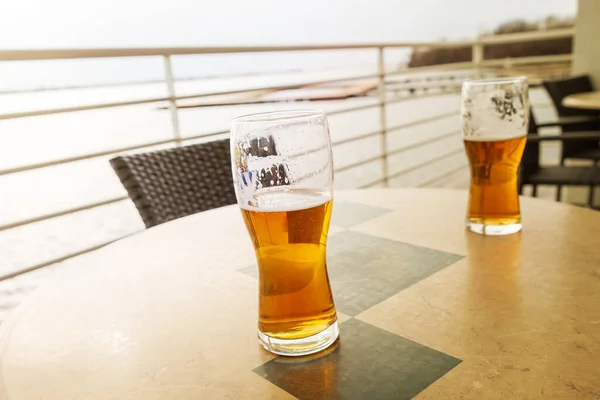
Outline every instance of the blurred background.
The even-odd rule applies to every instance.
[[[43,279],[61,267],[59,263],[142,229],[144,225],[107,161],[117,155],[154,150],[227,137],[231,117],[255,112],[296,108],[320,108],[329,113],[336,169],[336,185],[340,188],[403,186],[467,188],[469,176],[460,134],[460,83],[472,77],[527,75],[532,86],[531,97],[536,119],[543,122],[557,117],[550,98],[540,85],[543,80],[567,77],[576,73],[598,73],[600,61],[588,56],[595,34],[589,11],[583,17],[576,12],[583,6],[600,18],[600,10],[595,0],[509,0],[501,1],[461,0],[344,0],[288,2],[277,1],[131,0],[75,1],[19,0],[0,5],[0,292],[0,310],[9,311]],[[560,144],[543,145],[543,163],[558,164]],[[554,199],[554,188],[541,188],[538,196]],[[579,201],[575,191],[565,201]]]

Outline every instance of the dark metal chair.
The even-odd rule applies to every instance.
[[[134,203],[147,228],[191,214],[236,203],[232,177],[229,139],[226,139],[182,147],[114,158],[110,162],[117,175]]]
[[[540,141],[560,141],[566,143],[589,140],[593,139],[597,141],[600,140],[600,131],[576,132],[572,132],[567,135],[555,135],[541,136],[537,134],[538,126],[531,114],[530,118],[529,133],[519,170],[519,193],[522,194],[524,185],[532,185],[533,189],[532,192],[533,196],[537,196],[537,185],[556,185],[557,188],[563,185],[580,186],[589,186],[590,190],[588,200],[588,206],[592,207],[594,200],[594,186],[600,186],[600,168],[593,166],[540,166]],[[560,201],[560,192],[558,192],[557,201]]]
[[[583,75],[560,80],[543,81],[543,84],[551,98],[559,117],[558,121],[547,124],[540,124],[539,127],[554,126],[559,126],[564,134],[568,134],[571,132],[596,131],[600,131],[600,112],[595,110],[588,110],[565,107],[562,103],[563,99],[568,95],[593,91],[594,88],[588,75]],[[598,140],[567,140],[563,142],[561,157],[561,165],[568,158],[590,160],[594,162],[600,161],[600,146]]]

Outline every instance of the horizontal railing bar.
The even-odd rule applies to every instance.
[[[436,162],[462,152],[464,149],[458,149],[448,153],[443,154],[440,156],[433,159],[427,160],[426,162],[420,163],[408,168],[390,175],[387,178],[387,180],[392,179],[423,167],[431,163]],[[385,178],[381,178],[370,182],[366,184],[359,186],[359,189],[367,188],[377,184],[385,182],[386,180]]]
[[[326,113],[327,116],[330,116],[350,112],[366,110],[367,109],[379,107],[379,102],[375,102],[377,103],[347,108],[344,109],[336,110],[329,112]]]
[[[399,176],[401,176],[430,164],[452,156],[461,152],[465,150],[461,148],[448,153],[445,153],[433,159],[426,160],[426,161],[415,165],[403,170],[397,172],[388,176],[388,179],[393,179]]]
[[[388,156],[391,156],[417,148],[448,138],[458,134],[460,131],[452,131],[445,134],[441,135],[422,141],[403,147],[388,152]]]
[[[424,47],[450,48],[478,44],[490,45],[508,43],[547,40],[573,36],[574,32],[573,28],[499,35],[481,38],[474,41],[450,42],[409,42],[387,43],[341,44],[306,45],[288,46],[218,46],[194,47],[127,48],[73,49],[45,49],[23,50],[0,50],[0,61],[12,61],[87,58],[163,56],[184,55],[221,54],[259,52],[284,52],[330,50],[351,50],[389,48]]]
[[[119,239],[116,239],[92,246],[82,250],[75,252],[56,258],[28,267],[12,272],[0,276],[0,281],[10,279],[51,265],[54,264],[65,261],[71,258],[82,255],[87,253],[101,248],[107,245],[112,243]]]
[[[238,94],[257,91],[271,90],[274,91],[302,88],[310,86],[317,86],[322,84],[343,82],[350,81],[368,79],[373,79],[377,78],[378,74],[366,74],[364,75],[359,75],[340,78],[314,81],[291,84],[241,89],[231,90],[218,92],[194,94],[192,95],[177,96],[172,99],[175,100],[183,100],[197,98],[217,96],[223,95]]]
[[[371,187],[377,184],[386,182],[386,179],[384,178],[380,178],[378,179],[370,182],[366,184],[364,184],[358,187],[358,189],[362,189]]]
[[[421,98],[432,97],[459,92],[460,87],[458,85],[456,89],[456,90],[451,91],[447,90],[446,92],[442,93],[422,93],[415,96],[402,97],[395,99],[386,101],[386,105],[394,104],[403,102],[413,100],[417,98]]]
[[[331,164],[331,160],[329,158],[324,165],[320,168],[307,173],[295,179],[294,178],[295,183],[298,183],[317,175],[321,174],[329,168]]]
[[[347,44],[306,45],[292,46],[225,46],[203,47],[174,47],[152,48],[115,48],[93,49],[47,49],[25,50],[0,50],[0,61],[52,60],[65,59],[108,58],[192,55],[247,53],[287,52],[306,51],[339,50],[365,50],[383,48],[441,47],[448,48],[460,46],[468,46],[472,42],[406,42],[402,43],[381,43]]]
[[[122,152],[136,150],[170,143],[174,142],[174,139],[168,139],[160,141],[114,149],[72,157],[24,166],[0,170],[0,176],[10,174],[48,167],[85,160],[115,154]]]
[[[375,136],[382,134],[381,130],[376,131],[361,135],[352,137],[334,142],[332,142],[332,147],[357,141]],[[292,156],[292,157],[296,157],[315,152],[326,148],[328,146],[321,146],[314,148]]]
[[[328,150],[330,146],[326,145],[320,145],[322,146],[312,148],[310,149],[304,149],[300,152],[294,153],[287,156],[290,159],[294,159],[311,154],[324,150]]]
[[[413,83],[413,82],[393,81],[388,81],[386,84],[386,91],[390,92],[411,91],[415,92],[418,91],[424,91],[436,89],[440,89],[453,88],[462,85],[462,77],[461,80],[446,80],[442,81],[418,82]]]
[[[454,111],[422,119],[403,124],[393,126],[387,129],[387,133],[394,131],[414,126],[431,122],[442,119],[447,118],[454,116],[458,117],[460,110],[456,110]]]
[[[353,163],[343,166],[335,170],[336,173],[342,172],[350,169],[354,168],[370,163],[374,161],[381,160],[384,158],[381,154],[376,155],[376,156]]]
[[[241,53],[291,52],[302,51],[343,50],[363,50],[376,49],[381,47],[390,48],[396,48],[422,46],[433,47],[452,47],[469,45],[469,42],[434,42],[428,43],[407,42],[403,43],[381,43],[347,44],[306,45],[294,46],[241,46],[185,47],[143,48],[116,48],[94,49],[70,49],[26,50],[0,50],[0,61],[48,60],[65,59],[104,58],[139,57],[186,55],[224,54]]]
[[[376,74],[369,74],[365,75],[353,76],[348,77],[291,84],[272,86],[268,86],[213,92],[171,97],[161,97],[136,100],[121,102],[114,102],[94,104],[83,106],[59,108],[20,112],[16,113],[0,114],[0,120],[22,118],[36,116],[65,113],[80,111],[86,111],[98,109],[118,107],[169,101],[183,100],[206,97],[246,93],[251,92],[269,90],[273,91],[307,87],[308,86],[316,86],[320,84],[342,82],[366,79],[374,79],[379,76]]]
[[[111,204],[128,199],[127,195],[119,197],[92,203],[85,205],[64,210],[31,218],[14,222],[9,223],[4,225],[0,225],[0,231],[15,228],[21,226],[43,221],[46,220],[86,210]]]
[[[181,140],[183,142],[187,141],[200,139],[209,138],[216,136],[224,135],[230,133],[230,130],[221,130],[223,131],[219,131],[206,134],[201,134],[190,136],[182,137]]]
[[[382,134],[384,132],[380,130],[376,130],[378,131],[371,132],[364,134],[340,140],[337,141],[332,143],[332,146],[335,146],[345,144],[364,139],[378,135]]]
[[[457,172],[466,168],[470,164],[466,163],[462,164],[458,167],[439,176],[437,176],[432,179],[427,180],[418,184],[417,187],[423,187],[429,185],[433,183],[441,180]]]
[[[375,103],[345,108],[327,112],[328,116],[339,114],[356,111],[360,111],[366,109],[378,107],[380,103],[376,102]],[[283,104],[281,103],[300,102],[305,102],[306,99],[299,98],[289,101],[291,100],[270,101],[271,104],[278,103]],[[253,102],[239,103],[242,104],[264,104],[259,101],[257,102]],[[206,106],[223,106],[228,104],[210,104]],[[323,100],[309,100],[314,102],[323,101],[328,101],[328,98]],[[167,109],[166,107],[160,109]],[[200,106],[204,107],[205,105]]]
[[[116,102],[92,104],[83,106],[67,107],[20,112],[14,113],[0,114],[0,120],[22,118],[38,116],[60,114],[81,111],[85,111],[108,108],[120,107],[168,101],[169,101],[169,97],[159,97],[155,98],[151,98],[136,100]]]

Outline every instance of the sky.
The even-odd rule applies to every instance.
[[[577,0],[245,0],[1,0],[0,5],[0,48],[38,48],[215,45],[232,44],[236,45],[310,43],[403,41],[427,41],[443,39],[468,39],[507,20],[518,18],[534,20],[553,14],[563,16],[576,14]]]
[[[539,20],[549,15],[574,16],[578,0],[175,0],[0,0],[0,49],[143,47],[180,46],[300,44],[377,42],[418,42],[472,39],[482,32],[491,30],[500,23],[513,19]],[[0,62],[0,91],[156,80],[163,78],[162,59],[129,58],[124,59]],[[375,55],[331,53],[308,54],[304,53],[289,53],[207,56],[180,56],[173,59],[176,78],[242,73],[335,67],[375,61]],[[410,51],[385,56],[396,65],[406,61]]]

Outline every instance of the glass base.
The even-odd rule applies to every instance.
[[[258,337],[260,342],[266,350],[275,354],[286,356],[301,356],[315,353],[325,349],[335,342],[339,335],[339,328],[337,320],[324,330],[314,335],[305,338],[288,340],[272,338],[266,335],[259,330]]]
[[[466,225],[468,230],[475,233],[485,235],[504,235],[513,234],[519,232],[522,228],[522,224],[519,222],[507,224],[491,224],[479,222],[467,221]]]

